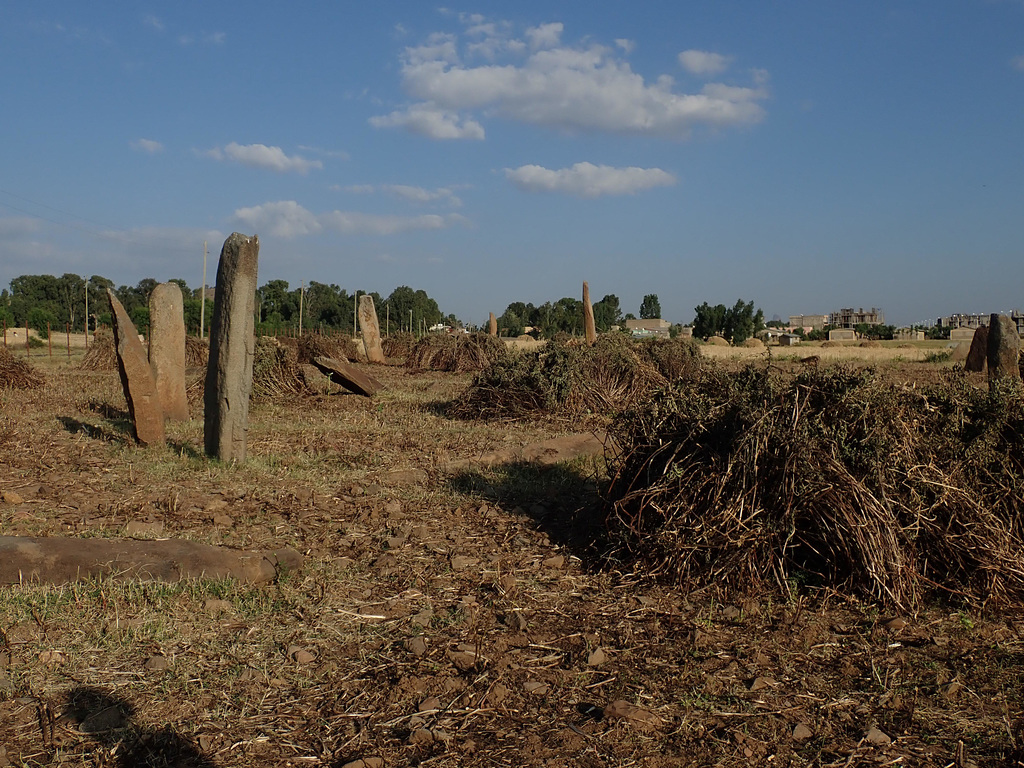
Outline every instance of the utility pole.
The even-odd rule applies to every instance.
[[[205,338],[205,302],[206,284],[207,262],[207,241],[204,240],[203,274],[202,283],[201,306],[200,329],[200,339]]]
[[[359,291],[357,290],[354,295],[354,303],[353,326],[353,338],[356,338],[358,335],[358,307]]]
[[[88,307],[89,299],[89,280],[85,280],[85,348],[88,349],[89,335],[89,311]]]
[[[298,334],[301,339],[301,335],[302,337],[303,320],[304,292],[304,279],[300,285],[300,298],[299,317]]]
[[[389,335],[390,327],[390,305],[388,301],[385,302],[386,308],[386,315],[385,336]]]

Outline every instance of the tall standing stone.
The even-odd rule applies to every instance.
[[[964,364],[965,370],[969,372],[980,372],[984,370],[987,360],[988,338],[989,330],[987,326],[981,326],[975,330],[967,357]]]
[[[988,375],[990,386],[998,379],[1007,378],[1020,380],[1019,360],[1020,348],[1020,337],[1017,331],[1016,324],[1010,317],[997,313],[993,313],[990,318],[988,337]]]
[[[368,362],[380,364],[385,363],[385,357],[382,348],[378,320],[372,296],[364,293],[359,300],[358,318]]]
[[[133,426],[135,439],[142,445],[159,445],[165,443],[164,418],[154,379],[145,350],[135,327],[123,306],[108,287],[107,293],[110,304],[118,370]]]
[[[180,421],[187,421],[189,417],[185,377],[185,329],[183,313],[183,299],[180,287],[174,283],[161,283],[155,287],[149,298],[150,328],[149,362],[152,370],[159,399],[165,418]]]
[[[490,336],[497,336],[497,321],[492,311],[489,315],[489,328],[488,332]]]
[[[210,329],[210,352],[204,392],[204,440],[206,454],[223,462],[245,462],[249,404],[255,350],[254,317],[259,247],[258,236],[249,237],[235,232],[224,242],[218,266],[213,314]]]
[[[590,300],[590,296],[588,283],[584,280],[582,298],[584,317],[585,338],[588,346],[592,346],[596,341],[596,328],[592,305]]]

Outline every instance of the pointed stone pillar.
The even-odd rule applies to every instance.
[[[1019,360],[1020,348],[1020,338],[1015,323],[1010,317],[996,313],[991,314],[988,335],[988,375],[990,386],[998,379],[1007,378],[1020,380]]]
[[[984,370],[987,360],[988,326],[981,326],[975,330],[967,357],[964,366],[966,371],[971,372],[980,372]]]
[[[249,237],[235,232],[224,242],[218,266],[213,314],[210,329],[210,353],[204,393],[204,441],[206,454],[225,462],[244,462],[246,458],[246,442],[255,345],[254,318],[259,248],[258,236]]]
[[[142,445],[162,445],[165,441],[164,418],[154,379],[145,349],[139,337],[138,332],[124,308],[109,287],[107,293],[113,321],[113,331],[119,375],[133,425],[135,439]]]
[[[185,329],[183,313],[183,297],[179,286],[174,283],[161,283],[156,286],[149,298],[150,320],[150,332],[149,361],[153,374],[157,392],[165,418],[180,421],[187,421],[189,417],[185,377]]]
[[[359,300],[359,308],[358,315],[359,323],[368,363],[384,364],[386,360],[382,349],[378,320],[372,296],[364,293]]]
[[[497,321],[492,311],[489,315],[489,328],[488,333],[492,336],[498,336]]]
[[[582,298],[584,317],[584,326],[587,346],[592,346],[596,341],[596,328],[592,305],[590,300],[590,296],[588,283],[584,280],[583,285],[583,294]]]

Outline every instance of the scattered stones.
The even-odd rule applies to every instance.
[[[988,374],[990,387],[999,379],[1007,378],[1020,380],[1019,360],[1020,348],[1020,337],[1017,332],[1015,323],[1009,316],[993,313],[990,318],[987,345],[987,352]]]
[[[367,293],[359,297],[358,315],[359,325],[362,336],[368,363],[384,364],[386,360],[382,348],[379,327],[379,323],[372,296]]]
[[[371,397],[383,388],[382,384],[374,378],[363,373],[353,366],[335,359],[321,356],[313,359],[313,365],[337,384],[353,392],[367,397]]]
[[[207,455],[225,462],[245,462],[249,401],[252,388],[253,363],[255,354],[254,312],[259,250],[259,239],[235,232],[224,242],[218,267],[213,316],[210,328],[210,352],[204,391],[204,442]]]
[[[180,287],[175,283],[161,283],[155,287],[149,298],[150,329],[149,361],[152,371],[158,396],[165,418],[178,421],[188,421],[189,415],[185,377],[185,328],[183,312],[183,300]]]
[[[135,439],[142,445],[161,445],[165,442],[164,417],[146,352],[139,338],[138,332],[124,308],[109,287],[107,293],[110,304],[118,370],[133,425]]]
[[[595,320],[593,312],[593,307],[591,303],[588,283],[584,280],[582,292],[582,299],[584,318],[585,339],[588,346],[593,346],[596,342],[596,331]]]
[[[302,665],[308,665],[316,660],[316,655],[306,649],[296,645],[291,645],[287,651],[287,656],[296,663]]]
[[[964,365],[965,370],[969,372],[980,372],[984,370],[987,362],[988,334],[989,330],[987,326],[981,326],[975,330],[967,356]]]

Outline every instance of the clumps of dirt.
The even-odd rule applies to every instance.
[[[482,333],[468,334],[459,333],[455,334],[431,334],[423,337],[408,353],[405,366],[410,369],[455,372],[480,371],[509,357],[509,353],[505,344],[495,337]]]
[[[33,389],[42,385],[43,379],[29,363],[16,357],[5,347],[0,347],[0,388]]]
[[[79,366],[81,370],[92,371],[108,371],[117,369],[117,360],[112,330],[105,328],[100,328],[95,331],[84,356]]]
[[[327,357],[345,362],[357,359],[360,353],[354,341],[347,336],[335,337],[327,337],[320,334],[306,334],[299,339],[297,345],[297,361],[301,364],[311,364],[318,357]]]
[[[691,339],[655,340],[637,343],[622,334],[605,334],[592,346],[562,343],[557,340],[549,341],[542,349],[505,357],[479,373],[471,385],[453,404],[452,413],[461,418],[516,418],[533,416],[539,413],[576,420],[587,415],[605,415],[631,406],[652,396],[654,391],[676,378],[688,375],[700,368],[700,351]]]
[[[382,339],[382,350],[386,358],[407,358],[416,343],[415,336],[410,332],[401,332],[390,334]]]
[[[1024,389],[1010,386],[990,392],[974,387],[961,371],[950,371],[937,383],[918,388],[884,379],[873,370],[833,366],[788,377],[773,369],[750,367],[732,374],[715,366],[656,395],[652,401],[618,418],[609,433],[624,450],[612,469],[607,495],[609,532],[621,555],[639,562],[646,571],[695,587],[714,585],[739,589],[778,588],[785,592],[803,582],[867,594],[892,607],[916,607],[929,594],[977,603],[1024,599],[1024,571],[1021,567],[1020,499],[1024,496]]]

